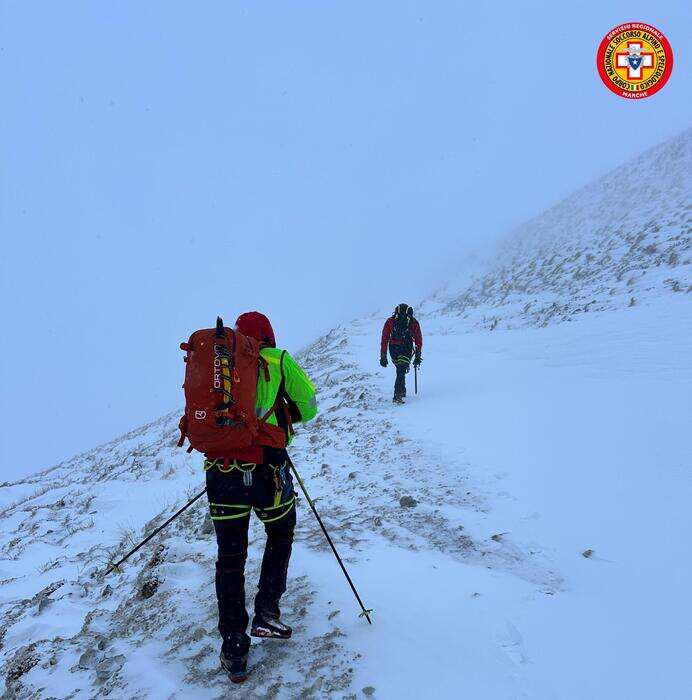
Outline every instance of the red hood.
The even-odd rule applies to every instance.
[[[240,315],[236,321],[236,329],[241,333],[247,336],[254,338],[259,341],[267,343],[270,347],[276,347],[275,336],[272,326],[268,318],[262,313],[255,311],[251,311]]]

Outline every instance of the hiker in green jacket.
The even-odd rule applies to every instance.
[[[207,491],[218,547],[215,579],[219,613],[219,630],[223,639],[221,662],[233,682],[243,682],[247,676],[247,657],[251,640],[246,632],[249,619],[245,604],[244,570],[247,555],[249,522],[252,509],[264,524],[267,536],[251,629],[251,636],[289,639],[292,629],[280,620],[279,601],[286,588],[287,573],[296,523],[295,494],[285,448],[263,446],[261,430],[254,445],[217,459],[205,459]],[[267,420],[275,436],[277,427],[284,431],[286,446],[292,438],[291,423],[310,421],[317,413],[314,385],[287,351],[276,348],[273,329],[267,317],[257,312],[241,314],[235,324],[239,332],[260,341],[260,354],[269,373],[269,382],[264,371],[257,384],[256,409],[258,416],[263,416],[275,406],[278,392],[283,391],[284,399]]]

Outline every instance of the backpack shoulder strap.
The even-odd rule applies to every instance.
[[[271,415],[275,413],[283,397],[285,389],[285,378],[283,365],[284,357],[286,353],[286,350],[282,350],[279,363],[281,377],[281,381],[273,404],[269,409],[258,421],[261,425],[267,422]]]

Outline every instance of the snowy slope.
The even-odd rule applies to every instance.
[[[692,694],[689,542],[691,537],[692,295],[657,283],[631,307],[618,283],[619,265],[607,263],[598,273],[599,283],[620,290],[603,305],[556,324],[520,311],[532,299],[575,299],[592,281],[571,290],[564,269],[554,286],[512,292],[511,302],[496,291],[462,310],[458,296],[429,300],[421,317],[426,342],[419,394],[402,407],[391,405],[393,371],[378,367],[380,316],[359,319],[318,339],[300,358],[319,388],[320,416],[300,432],[292,453],[367,605],[375,609],[373,627],[357,616],[357,606],[303,499],[283,612],[296,631],[290,643],[267,641],[253,645],[249,683],[233,690],[219,669],[214,586],[215,541],[202,499],[114,575],[101,577],[107,562],[130,547],[204,486],[200,460],[175,448],[177,415],[166,416],[113,442],[20,482],[0,484],[0,665],[6,698],[420,697],[427,694],[475,698],[686,698]],[[614,252],[623,241],[618,229],[608,228],[609,207],[591,211],[600,235],[579,234],[590,251],[597,242]],[[646,267],[645,278],[674,273],[684,279],[689,232],[675,238],[681,264]],[[254,523],[247,577],[249,598],[257,579],[264,534]],[[544,261],[550,241],[528,237],[517,260]],[[659,198],[661,221],[677,208],[676,179]],[[668,162],[677,173],[676,144],[689,156],[689,134],[653,153],[672,149]],[[489,333],[481,319],[492,310],[501,319]]]
[[[673,139],[648,151],[584,188],[522,226],[508,237],[496,260],[471,285],[440,292],[427,307],[444,315],[457,314],[483,328],[512,328],[527,325],[545,326],[552,323],[573,320],[581,314],[607,309],[627,308],[666,296],[690,293],[692,287],[692,128]]]
[[[492,615],[456,645],[462,687],[466,690],[468,661],[464,648],[470,637],[482,648],[491,629],[522,683],[496,694],[474,688],[469,697],[604,698],[687,698],[692,690],[691,569],[690,559],[692,476],[692,302],[688,297],[614,313],[595,313],[574,322],[541,329],[467,333],[451,330],[449,319],[428,319],[426,364],[420,375],[421,393],[398,414],[398,427],[424,445],[446,445],[449,456],[465,462],[471,491],[484,502],[483,513],[456,512],[471,540],[495,547],[491,555],[507,557],[502,568],[519,576],[533,565],[534,586],[513,598],[491,597]],[[466,621],[471,605],[462,597],[453,599],[454,620]],[[391,376],[381,381],[382,393],[391,390]],[[489,541],[496,533],[504,533],[497,544]],[[518,582],[505,590],[518,594]],[[506,565],[513,555],[516,569]],[[482,587],[483,598],[494,595]]]
[[[596,315],[549,328],[475,333],[427,318],[426,364],[421,373],[421,393],[402,408],[389,403],[392,375],[376,366],[378,317],[335,330],[310,348],[303,359],[320,387],[320,419],[302,434],[294,455],[368,605],[376,609],[372,628],[357,617],[355,604],[307,508],[301,503],[300,524],[284,613],[297,629],[291,644],[261,643],[252,648],[253,676],[238,697],[413,697],[455,689],[473,698],[684,698],[690,686],[690,569],[686,549],[692,535],[689,427],[692,378],[690,305],[685,298],[676,302]],[[122,549],[169,513],[203,482],[197,462],[175,450],[175,416],[171,416],[41,475],[3,488],[1,586],[6,697],[224,697],[228,682],[217,669],[213,576],[214,544],[202,504],[185,515],[120,573],[104,581],[97,575],[117,544]],[[247,587],[256,582],[262,534],[255,526]],[[399,504],[405,494],[418,502],[411,508]]]
[[[303,361],[320,388],[321,415],[304,435],[294,457],[317,496],[326,522],[347,557],[366,600],[376,608],[377,624],[371,629],[357,616],[353,600],[309,512],[303,507],[285,615],[296,624],[296,640],[281,647],[272,642],[257,645],[253,657],[255,670],[247,692],[282,696],[347,694],[370,687],[410,689],[402,670],[419,662],[422,642],[439,644],[441,683],[454,683],[458,628],[442,630],[453,600],[462,588],[470,599],[479,588],[514,598],[534,590],[556,591],[561,579],[539,555],[531,561],[490,541],[475,541],[463,531],[469,516],[486,508],[469,482],[463,462],[430,445],[422,446],[400,432],[369,368],[361,367],[349,344],[357,329],[334,331],[310,348]],[[122,550],[175,509],[203,481],[198,466],[174,449],[176,416],[169,416],[131,435],[34,478],[4,487],[2,587],[4,672],[10,697],[90,697],[96,694],[137,697],[219,697],[228,682],[217,670],[213,576],[214,542],[201,505],[175,523],[155,545],[138,554],[123,573],[103,581],[98,574],[116,549]],[[476,690],[495,688],[499,694],[524,683],[494,655],[492,638],[478,650],[476,626],[491,612],[481,602],[464,632],[464,644],[477,671]],[[249,565],[249,581],[256,580],[260,551],[255,545]],[[412,493],[422,502],[416,508],[401,508],[400,497]],[[449,469],[459,472],[450,483]]]

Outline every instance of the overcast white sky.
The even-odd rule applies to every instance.
[[[416,299],[449,277],[468,249],[480,246],[638,152],[679,132],[692,123],[689,47],[692,16],[689,2],[357,2],[82,2],[0,1],[0,232],[2,236],[2,480],[19,477],[94,446],[181,405],[182,359],[177,343],[221,314],[231,323],[239,312],[258,307],[273,319],[279,343],[294,351],[324,330],[355,315]],[[655,97],[641,102],[621,100],[602,85],[595,69],[596,45],[611,27],[628,20],[652,22],[668,35],[676,55],[672,81]]]

